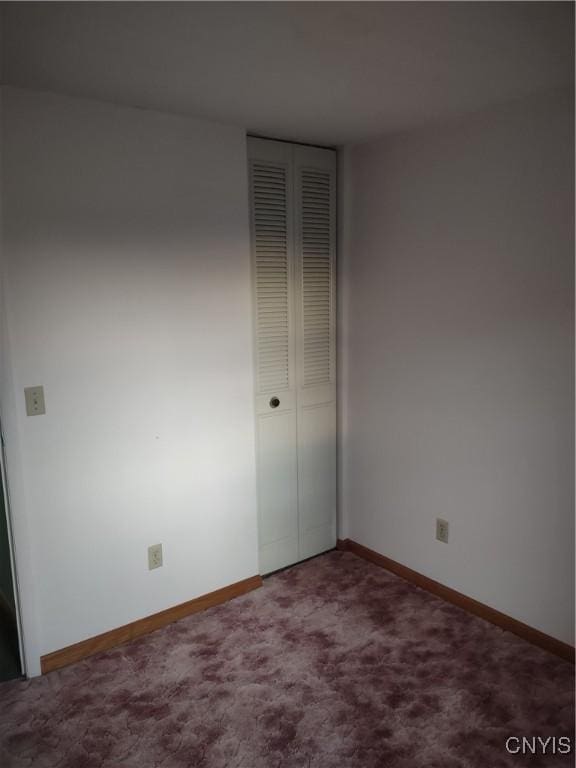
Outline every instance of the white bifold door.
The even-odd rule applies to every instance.
[[[336,153],[331,150],[260,139],[249,138],[249,164],[255,317],[257,452],[260,571],[265,574],[335,547],[336,539],[335,235]]]

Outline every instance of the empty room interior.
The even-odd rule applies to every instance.
[[[5,2],[1,2],[0,192],[0,767],[5,768],[543,768],[574,765],[574,6],[572,2]]]

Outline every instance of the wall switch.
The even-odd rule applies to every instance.
[[[35,386],[33,387],[28,387],[24,389],[25,396],[26,412],[28,416],[32,416],[45,414],[45,404],[43,386]]]
[[[149,570],[155,569],[161,567],[163,563],[162,544],[156,544],[148,547],[148,566]]]
[[[449,523],[443,519],[437,518],[436,523],[436,539],[441,542],[448,543],[449,535]]]

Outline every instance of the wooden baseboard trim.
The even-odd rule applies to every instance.
[[[349,539],[337,541],[337,549],[354,553],[360,557],[378,565],[423,589],[503,629],[513,633],[531,643],[574,664],[575,656],[575,650],[572,646],[546,634],[507,615],[436,581],[393,560]]]
[[[262,585],[262,579],[260,575],[250,577],[207,594],[112,630],[45,655],[41,657],[41,673],[45,674],[83,659],[94,654],[117,646],[158,629],[189,615],[223,603],[233,598],[254,590]]]

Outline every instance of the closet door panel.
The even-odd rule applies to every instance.
[[[299,554],[297,500],[296,423],[293,412],[288,410],[281,413],[258,416],[258,442],[260,449],[258,453],[259,527],[260,565],[263,574],[286,566],[297,561]]]
[[[297,427],[295,373],[294,288],[294,232],[292,148],[289,144],[250,139],[248,144],[251,215],[251,230],[254,301],[255,358],[257,441],[257,470],[260,572],[267,573],[295,562],[299,559],[299,540],[297,474]]]
[[[336,538],[336,444],[335,440],[336,420],[335,402],[317,405],[302,408],[299,419],[300,505],[300,534],[301,556],[305,558],[334,547]]]
[[[300,551],[302,559],[332,548],[336,543],[336,444],[335,319],[335,212],[336,158],[333,151],[298,146],[295,150],[296,233],[295,243],[296,261],[297,328],[296,339],[297,375],[299,500],[300,520]]]

